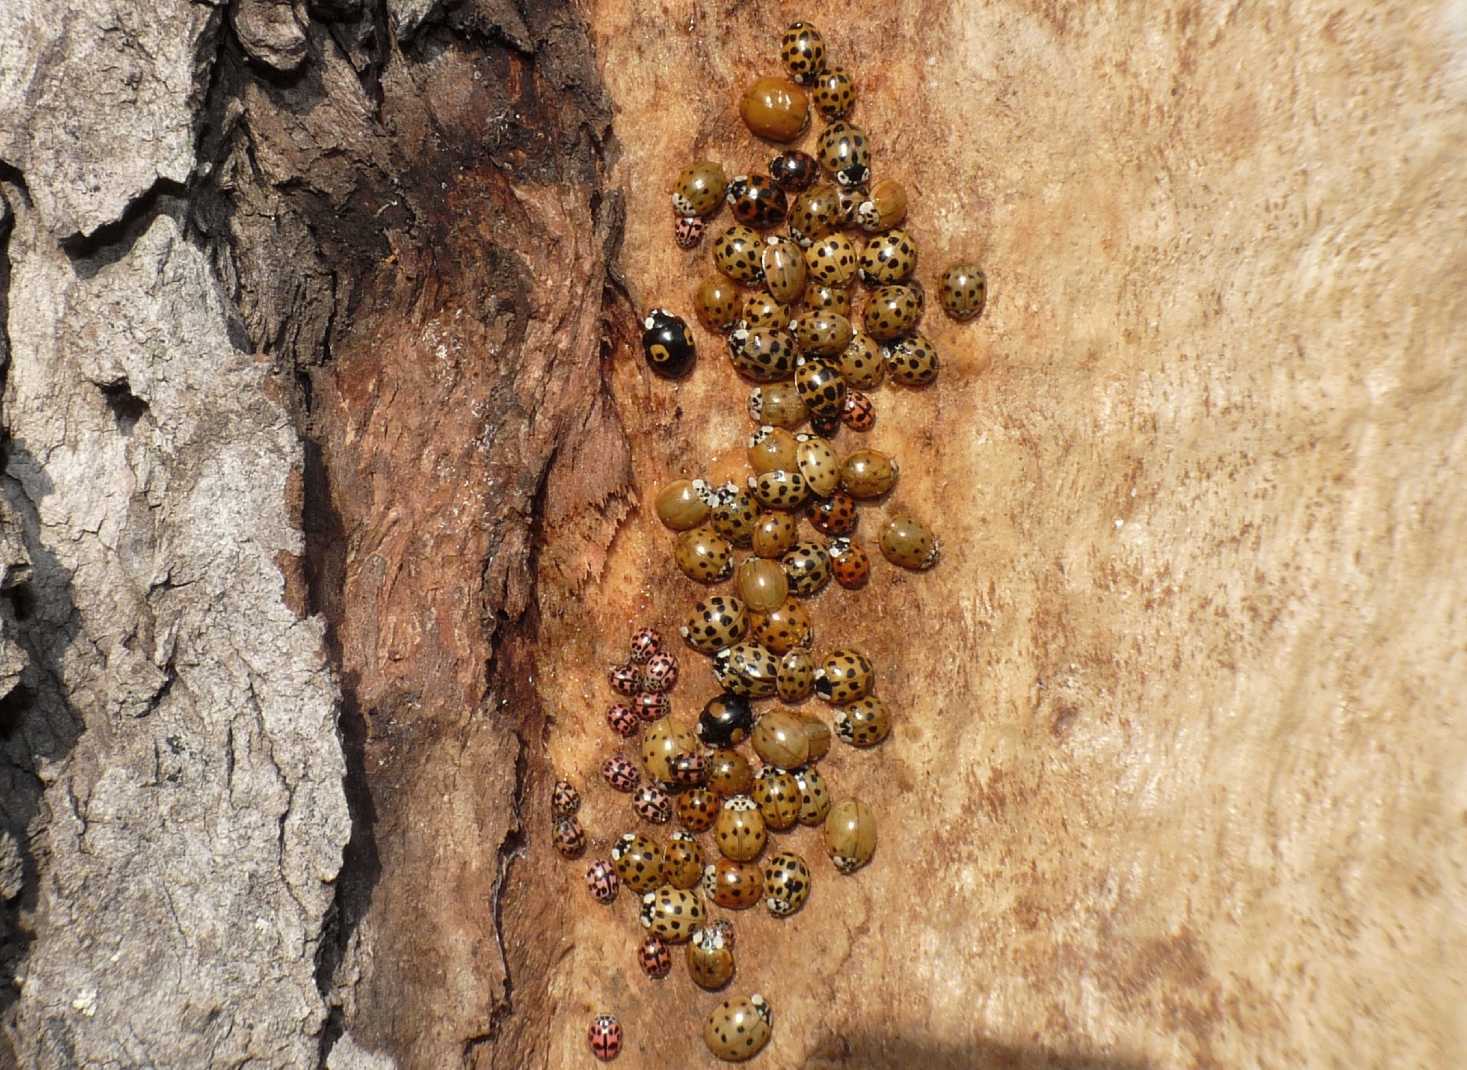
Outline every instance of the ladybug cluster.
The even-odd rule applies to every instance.
[[[586,872],[587,889],[598,902],[612,903],[624,884],[635,897],[642,932],[634,957],[650,982],[669,977],[680,944],[690,981],[709,992],[725,988],[736,974],[734,926],[711,910],[734,912],[762,904],[775,919],[798,914],[811,896],[814,866],[778,837],[818,828],[832,870],[853,875],[872,859],[878,838],[874,814],[860,798],[834,799],[818,765],[835,739],[855,748],[876,747],[891,733],[892,714],[876,690],[877,667],[861,649],[843,645],[817,653],[808,602],[832,586],[856,592],[871,580],[872,560],[858,532],[863,504],[884,502],[901,476],[898,461],[883,451],[838,439],[871,431],[878,417],[873,393],[885,383],[920,389],[936,381],[940,362],[935,345],[920,330],[925,304],[904,185],[892,176],[874,179],[871,139],[850,117],[857,102],[853,75],[832,61],[816,27],[799,21],[784,31],[779,52],[786,74],[757,78],[740,99],[740,114],[753,136],[784,146],[759,173],[700,159],[678,174],[672,194],[675,244],[694,250],[726,206],[732,219],[711,235],[712,270],[691,293],[697,322],[721,340],[733,370],[750,383],[747,470],[732,480],[680,479],[660,489],[654,503],[680,573],[703,589],[676,629],[686,647],[705,657],[719,691],[690,722],[670,710],[678,660],[650,628],[633,636],[628,662],[611,669],[608,680],[621,699],[607,711],[608,727],[625,744],[601,768],[607,786],[628,796],[643,828],[625,832]],[[720,1059],[739,1062],[756,1054],[769,1040],[773,1011],[758,994],[722,1002],[705,1022],[704,1043]],[[651,371],[665,378],[684,378],[698,363],[693,327],[673,311],[655,307],[644,317],[643,352]],[[941,557],[938,539],[920,519],[895,510],[882,518],[874,540],[886,562],[911,571],[929,570]],[[980,268],[959,262],[942,274],[937,295],[954,320],[971,320],[983,312],[987,288]],[[813,105],[824,124],[804,151]],[[829,708],[828,719],[804,707],[813,698]]]

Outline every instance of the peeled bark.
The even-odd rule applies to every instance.
[[[740,468],[747,393],[706,332],[689,381],[653,380],[636,354],[634,310],[661,304],[686,314],[708,250],[675,250],[665,194],[678,169],[702,155],[754,172],[773,154],[740,126],[733,103],[746,81],[777,68],[777,34],[794,9],[483,0],[254,0],[145,10],[107,0],[62,9],[21,0],[0,6],[0,305],[5,447],[0,502],[0,961],[1,1066],[579,1066],[590,1014],[616,1012],[628,1033],[621,1066],[705,1065],[699,1025],[719,998],[636,971],[634,897],[597,908],[549,844],[547,787],[560,774],[581,784],[592,857],[635,821],[595,772],[608,750],[604,673],[637,623],[672,634],[700,590],[678,574],[648,501],[665,480]],[[777,1011],[766,1067],[1455,1065],[1465,1052],[1457,963],[1467,949],[1457,773],[1467,749],[1452,697],[1461,689],[1464,375],[1461,222],[1448,196],[1464,122],[1450,15],[1407,7],[1213,11],[1179,2],[1143,11],[886,4],[812,15],[855,78],[878,172],[906,182],[926,287],[959,255],[987,266],[991,307],[973,326],[926,317],[945,364],[928,391],[879,390],[873,444],[901,458],[901,483],[860,522],[869,550],[885,509],[908,508],[940,529],[945,559],[922,576],[877,564],[871,586],[814,600],[818,649],[854,644],[872,656],[898,727],[878,751],[837,747],[822,767],[837,796],[862,795],[882,821],[877,861],[854,877],[836,876],[809,830],[781,841],[812,862],[814,895],[792,920],[740,913],[736,992],[763,991]],[[688,718],[716,688],[689,651],[673,715]]]

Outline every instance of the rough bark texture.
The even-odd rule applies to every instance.
[[[976,254],[990,270],[990,312],[970,328],[927,319],[946,364],[930,391],[881,390],[874,441],[904,462],[895,500],[940,526],[947,556],[929,576],[878,570],[869,590],[815,601],[819,647],[855,643],[875,657],[899,727],[878,752],[835,751],[825,767],[838,794],[861,793],[882,816],[881,853],[859,877],[836,877],[810,833],[788,837],[815,865],[815,895],[794,920],[738,914],[739,991],[760,989],[777,1007],[767,1067],[1457,1065],[1466,1053],[1462,726],[1465,496],[1463,220],[1451,187],[1464,134],[1464,27],[1451,8],[1163,4],[1106,11],[1038,3],[843,6],[326,0],[165,5],[0,3],[0,324],[5,448],[0,507],[0,972],[7,1061],[23,1066],[557,1067],[583,1064],[587,1015],[609,1009],[628,1030],[624,1066],[709,1066],[697,1029],[715,997],[635,972],[633,897],[596,910],[549,846],[546,786],[557,772],[581,782],[594,853],[631,824],[624,800],[601,787],[603,676],[635,620],[672,630],[698,592],[671,567],[668,539],[643,504],[666,478],[739,468],[746,393],[705,334],[697,374],[678,386],[649,379],[631,346],[630,308],[689,303],[708,256],[673,249],[665,193],[678,168],[698,154],[759,170],[770,154],[740,127],[732,103],[748,78],[775,70],[777,29],[804,14],[855,72],[879,170],[907,181],[928,286],[951,256]],[[688,717],[714,687],[689,654],[675,714]]]

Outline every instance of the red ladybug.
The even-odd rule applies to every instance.
[[[859,543],[848,537],[833,539],[828,545],[833,576],[838,584],[847,589],[857,589],[865,585],[869,579],[871,566],[869,555]]]
[[[674,224],[674,236],[676,244],[683,249],[693,249],[701,242],[706,229],[706,223],[703,218],[695,216],[677,217]]]
[[[640,778],[635,765],[627,758],[619,753],[607,758],[602,767],[602,775],[610,786],[618,791],[630,793],[637,788]]]
[[[637,814],[645,820],[655,824],[666,824],[672,817],[672,804],[667,794],[661,788],[649,784],[640,788],[634,796],[633,807]]]
[[[641,692],[636,698],[636,713],[642,722],[652,723],[668,715],[672,706],[667,695],[662,692]]]
[[[818,502],[812,507],[809,516],[812,526],[827,536],[838,537],[850,535],[857,525],[858,515],[854,499],[848,494],[842,491],[837,491],[828,498]]]
[[[586,836],[575,818],[561,818],[554,823],[553,841],[556,849],[563,857],[574,858],[584,850],[586,843]]]
[[[603,904],[610,904],[616,897],[621,883],[611,863],[598,859],[588,866],[585,879],[588,890],[594,899]]]
[[[643,971],[650,979],[659,980],[668,976],[672,965],[672,958],[667,945],[662,939],[650,934],[638,949],[638,961]]]
[[[779,225],[785,221],[788,208],[786,193],[770,176],[758,174],[737,176],[731,180],[726,188],[725,197],[737,222],[752,227],[763,229]]]
[[[630,738],[637,733],[639,724],[637,713],[629,706],[622,704],[617,704],[612,706],[607,710],[606,719],[613,732],[624,738]]]
[[[643,690],[660,693],[670,691],[676,684],[679,672],[679,666],[676,656],[668,652],[660,652],[650,658],[642,673],[641,682]]]
[[[598,1060],[605,1062],[615,1059],[621,1050],[623,1038],[622,1028],[614,1016],[603,1014],[596,1017],[588,1027],[588,1040],[591,1050]]]
[[[671,762],[672,783],[684,786],[695,786],[703,783],[706,778],[706,760],[702,754],[696,753],[678,754]]]
[[[650,628],[644,628],[634,634],[630,643],[630,652],[631,662],[636,665],[644,665],[661,650],[661,638],[658,632]]]
[[[608,680],[613,690],[619,694],[630,696],[635,695],[641,688],[641,675],[637,668],[629,663],[612,667],[608,672]]]
[[[841,421],[853,431],[864,432],[871,430],[876,420],[876,409],[874,404],[866,394],[853,390],[848,390],[841,414]]]

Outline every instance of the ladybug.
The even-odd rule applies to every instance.
[[[940,542],[922,522],[908,516],[898,515],[888,519],[879,536],[879,544],[882,554],[893,564],[912,570],[924,570],[936,564],[940,556]]]
[[[835,188],[827,183],[811,187],[799,195],[790,208],[788,219],[790,234],[802,248],[807,248],[815,241],[835,231],[840,224],[841,205]]]
[[[747,225],[735,224],[725,230],[716,240],[713,247],[713,257],[716,268],[723,274],[736,281],[748,284],[756,284],[762,281],[761,257],[763,244],[758,234]]]
[[[611,687],[616,693],[630,697],[636,694],[641,688],[641,672],[631,664],[624,664],[611,667],[608,671],[608,681]]]
[[[697,317],[711,332],[722,333],[732,329],[737,322],[740,314],[739,291],[736,284],[722,276],[714,275],[702,281],[694,293],[694,306]]]
[[[823,357],[832,357],[841,353],[853,337],[853,328],[846,316],[824,311],[812,311],[791,321],[789,329],[795,336],[800,353]],[[798,370],[796,376],[797,388],[800,381]]]
[[[790,599],[774,611],[763,615],[755,629],[754,636],[761,645],[774,654],[782,656],[799,647],[808,647],[813,641],[813,629],[808,612],[795,599]],[[779,670],[776,666],[776,691]]]
[[[701,712],[696,727],[697,738],[704,745],[717,748],[736,746],[748,738],[754,723],[753,709],[746,697],[725,692],[710,699]]]
[[[885,362],[881,347],[868,334],[856,333],[845,349],[833,362],[849,386],[864,390],[872,389],[880,385],[885,375]]]
[[[800,597],[809,597],[819,592],[828,582],[831,575],[830,560],[827,551],[817,543],[806,541],[799,543],[781,559],[789,580],[791,593]]]
[[[696,354],[695,345],[686,323],[676,315],[660,308],[653,308],[643,320],[642,348],[650,369],[659,376],[666,378],[677,378],[686,374],[692,367]]]
[[[851,302],[850,291],[847,286],[833,286],[817,283],[807,285],[804,297],[804,306],[813,311],[822,311],[835,313],[851,319]]]
[[[890,715],[883,701],[875,695],[868,695],[836,710],[833,722],[835,733],[842,741],[859,748],[874,747],[888,736],[891,726]]]
[[[853,497],[860,500],[880,497],[890,491],[899,476],[899,467],[894,458],[879,450],[866,448],[857,450],[847,455],[841,464],[841,484],[843,489]]]
[[[677,246],[683,249],[692,249],[700,244],[706,229],[706,221],[700,217],[692,216],[677,216],[674,223],[674,239]]]
[[[588,890],[594,899],[603,904],[609,904],[616,898],[620,885],[620,881],[610,862],[598,859],[588,866],[585,879]]]
[[[812,414],[810,421],[811,431],[822,438],[829,439],[835,437],[842,426],[839,413]]]
[[[607,708],[606,717],[609,727],[619,736],[623,738],[630,738],[637,733],[639,724],[638,715],[631,707],[623,704],[617,704]]]
[[[898,225],[905,219],[907,208],[906,191],[899,181],[892,179],[883,179],[872,186],[868,197],[859,204],[854,217],[863,230],[874,233]]]
[[[981,314],[986,304],[986,278],[984,273],[976,264],[958,263],[949,267],[942,276],[939,300],[946,314],[954,320],[963,321],[973,319]]]
[[[756,387],[750,394],[746,407],[749,418],[759,425],[767,424],[789,429],[797,427],[805,421],[809,414],[804,404],[799,398],[797,389],[790,382],[775,382],[763,387]]]
[[[792,79],[799,85],[812,85],[825,66],[826,47],[821,34],[813,24],[801,20],[791,24],[783,34],[780,53],[781,60]]]
[[[704,866],[702,851],[695,837],[684,830],[671,833],[663,850],[664,863],[663,870],[663,881],[678,889],[691,890],[698,886],[702,877]]]
[[[812,103],[827,122],[842,119],[850,112],[855,102],[854,79],[844,67],[835,66],[828,68],[816,78],[813,84]]]
[[[866,196],[866,191],[860,187],[842,185],[837,187],[836,194],[838,210],[837,215],[837,226],[854,226],[856,213],[860,205]]]
[[[782,331],[766,328],[751,329],[739,327],[730,334],[728,346],[732,365],[738,373],[755,382],[774,382],[790,378],[795,366],[794,348],[788,338]]]
[[[876,847],[877,829],[874,815],[869,807],[859,799],[849,798],[832,808],[824,824],[824,837],[826,848],[837,871],[844,875],[850,875],[870,861]]]
[[[787,471],[779,470],[767,472],[761,475],[749,477],[750,487],[759,503],[769,509],[787,511],[796,509],[809,497],[809,491],[803,476],[796,470]]]
[[[575,818],[568,817],[557,820],[554,826],[552,839],[556,850],[564,857],[570,859],[579,855],[586,847],[586,835]]]
[[[793,711],[785,709],[774,709],[762,715],[756,725],[751,741],[752,748],[765,764],[784,770],[797,768],[805,764],[808,759],[810,736],[801,717]]]
[[[612,788],[618,791],[629,793],[635,791],[640,781],[640,777],[634,764],[622,754],[614,754],[603,763],[601,770],[603,777]]]
[[[879,342],[888,342],[909,334],[916,328],[921,316],[922,306],[916,289],[905,285],[888,285],[873,291],[868,300],[863,313],[866,333]]]
[[[838,121],[827,126],[818,139],[816,155],[825,171],[833,175],[837,184],[845,188],[865,187],[870,175],[870,149],[868,140],[861,129],[847,122]],[[859,199],[851,205],[852,215],[859,203]]]
[[[801,702],[812,694],[815,669],[813,659],[807,650],[796,648],[789,650],[781,656],[777,672],[777,693],[782,700],[789,703]]]
[[[727,999],[711,1012],[704,1026],[703,1037],[707,1048],[716,1057],[725,1061],[744,1061],[758,1054],[769,1041],[772,1031],[772,1009],[766,1000],[757,992],[746,998]]]
[[[551,799],[552,805],[552,812],[558,817],[572,817],[579,808],[581,801],[580,795],[573,785],[564,780],[557,780],[553,786]]]
[[[668,695],[662,692],[642,692],[636,698],[636,716],[642,723],[653,723],[668,715],[671,710],[671,704]]]
[[[916,333],[884,348],[884,357],[888,374],[892,381],[901,385],[917,387],[928,385],[936,378],[939,370],[939,358],[936,348],[924,334]]]
[[[799,911],[808,899],[811,881],[808,866],[798,854],[791,852],[780,852],[766,860],[763,867],[765,902],[770,914],[776,917],[787,917]]]
[[[664,693],[671,690],[677,682],[679,671],[678,661],[675,655],[669,652],[663,651],[652,656],[642,671],[642,685],[646,691]]]
[[[705,926],[695,931],[687,947],[686,960],[690,977],[697,986],[709,991],[714,991],[721,988],[731,980],[735,967],[732,949],[732,927],[725,921]]]
[[[859,267],[861,279],[865,285],[873,287],[905,282],[914,272],[918,256],[917,245],[903,229],[893,229],[867,240],[859,256]]]
[[[836,491],[827,499],[815,503],[810,510],[809,515],[810,522],[815,529],[825,535],[837,537],[849,535],[855,530],[859,517],[854,499],[848,494],[842,491]]]
[[[718,906],[731,910],[745,909],[758,903],[763,895],[763,879],[761,869],[757,863],[736,861],[725,857],[721,857],[716,861],[707,865],[704,870],[702,888],[705,895]]]
[[[807,265],[805,255],[792,239],[772,236],[767,241],[761,256],[761,270],[770,296],[782,305],[791,305],[803,294],[807,279]]]
[[[852,590],[861,588],[868,582],[871,568],[869,555],[861,545],[848,537],[833,539],[828,546],[833,576],[841,587]]]
[[[699,833],[706,831],[713,826],[721,806],[718,795],[706,788],[694,788],[678,794],[675,804],[675,810],[678,822],[690,832]]]
[[[761,516],[755,528],[751,541],[751,546],[755,555],[761,558],[771,559],[780,557],[791,548],[798,539],[798,527],[796,518],[787,513],[779,512],[768,512]]]
[[[715,595],[695,604],[687,622],[679,629],[683,639],[699,653],[710,655],[742,639],[748,630],[749,622],[745,606],[739,599],[724,595]]]
[[[672,812],[671,800],[660,787],[648,784],[638,789],[633,798],[633,807],[636,813],[646,821],[656,824],[665,824],[671,820]]]
[[[834,416],[838,419],[843,407],[847,388],[845,382],[831,364],[819,359],[806,359],[796,371],[796,387],[802,400],[813,415]],[[849,332],[849,323],[845,327]]]
[[[788,470],[795,466],[797,437],[787,429],[764,424],[750,436],[747,452],[748,463],[756,475],[778,470]]]
[[[741,321],[735,324],[735,328],[784,330],[790,319],[790,310],[782,305],[768,290],[752,292],[744,301]]]
[[[714,162],[703,160],[695,163],[680,173],[676,181],[672,195],[672,202],[675,214],[685,217],[707,215],[716,211],[722,202],[726,185],[726,176],[722,167]]]
[[[853,702],[870,694],[873,688],[875,672],[872,663],[862,652],[849,648],[834,650],[827,655],[815,673],[814,686],[816,695],[827,703],[841,705]]]
[[[671,954],[665,942],[655,935],[648,935],[639,947],[637,955],[639,964],[644,973],[650,980],[663,980],[670,972],[672,964]]]
[[[800,825],[815,826],[824,822],[831,808],[832,802],[826,785],[822,775],[812,767],[807,767],[794,773],[797,788],[801,795],[801,804],[799,818]]]
[[[840,464],[833,449],[826,440],[818,436],[799,435],[796,446],[796,464],[811,493],[820,498],[827,498],[838,489],[840,478]]]
[[[625,833],[613,846],[610,853],[614,874],[634,892],[641,893],[654,889],[663,883],[663,850],[655,841],[637,833]]]
[[[733,796],[725,802],[715,823],[714,838],[719,849],[725,857],[734,861],[747,862],[757,857],[767,840],[766,824],[757,806],[749,796]]]
[[[701,926],[706,917],[705,907],[696,892],[665,885],[655,891],[643,895],[639,918],[642,926],[670,943],[681,943],[688,940],[693,930]]]
[[[769,163],[770,174],[776,184],[789,193],[799,193],[809,188],[819,176],[820,172],[818,161],[807,153],[797,150],[788,150],[775,156]]]
[[[768,827],[777,831],[787,830],[797,824],[800,808],[799,790],[792,773],[772,766],[765,766],[756,776],[751,796],[758,807]]]
[[[728,540],[708,526],[701,526],[682,533],[675,542],[674,559],[681,572],[690,579],[707,584],[719,583],[729,578],[733,569],[733,550]]]
[[[754,228],[765,229],[784,223],[787,213],[787,200],[785,191],[768,175],[755,174],[737,176],[727,184],[725,197],[737,222]]]
[[[746,793],[751,789],[753,773],[747,758],[737,751],[729,748],[717,748],[709,755],[708,776],[708,786],[711,791],[723,797]]]
[[[695,786],[703,783],[706,777],[706,759],[701,753],[685,753],[675,756],[670,763],[670,783],[680,786]]]
[[[661,636],[656,630],[649,628],[644,628],[635,633],[632,637],[630,643],[630,658],[632,665],[644,665],[661,650]]]
[[[588,1028],[588,1041],[594,1055],[601,1061],[606,1062],[615,1059],[621,1050],[623,1039],[622,1028],[615,1017],[603,1014],[596,1017]]]
[[[758,509],[752,495],[729,482],[719,489],[712,513],[712,524],[715,530],[736,546],[746,546],[750,543],[753,531],[758,519]]]
[[[772,653],[758,643],[742,642],[718,652],[713,659],[713,673],[725,691],[747,698],[766,698],[775,694],[777,663]]]
[[[846,287],[855,275],[858,267],[859,253],[850,238],[838,232],[825,236],[814,243],[804,252],[809,278],[814,283],[840,288]]]
[[[862,432],[870,431],[874,426],[876,419],[876,406],[867,395],[857,390],[849,390],[841,414],[841,421],[853,431]]]

